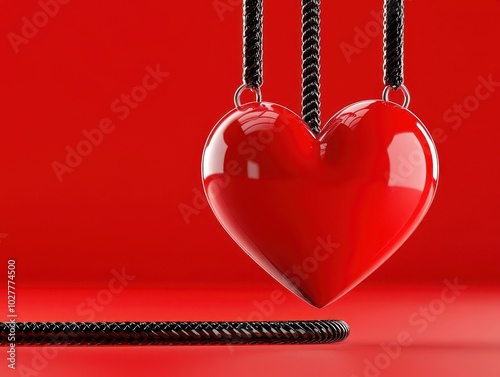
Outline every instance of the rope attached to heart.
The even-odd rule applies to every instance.
[[[310,304],[321,308],[343,296],[372,273],[404,243],[423,219],[433,200],[437,187],[439,172],[437,151],[431,136],[421,121],[409,109],[410,95],[404,83],[403,57],[404,45],[404,0],[384,0],[384,87],[381,99],[359,101],[340,110],[322,126],[320,119],[320,0],[302,0],[302,118],[284,106],[262,100],[263,68],[263,17],[262,0],[247,0],[244,4],[243,83],[235,92],[235,108],[220,119],[208,137],[202,157],[202,177],[206,196],[216,217],[230,237],[261,267],[285,287]],[[254,92],[257,100],[242,104],[241,95],[245,89]],[[398,90],[405,96],[401,106],[388,97]],[[323,236],[333,240],[325,250],[318,242]]]
[[[320,6],[321,0],[302,0],[302,117],[314,133],[318,133],[320,129],[320,105]],[[257,103],[262,101],[261,87],[263,83],[263,0],[245,0],[243,4],[243,83],[236,91],[234,100],[236,107],[241,106],[240,96],[243,90],[248,89],[255,93]],[[384,82],[386,86],[383,92],[383,100],[388,101],[389,90],[396,91],[401,88],[405,96],[404,108],[409,106],[409,93],[404,84],[404,0],[384,0]]]

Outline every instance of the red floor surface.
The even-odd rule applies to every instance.
[[[95,288],[76,290],[27,290],[19,292],[18,307],[20,321],[69,320],[79,321],[86,320],[94,313],[96,321],[127,320],[227,320],[340,318],[351,325],[351,336],[342,344],[310,346],[234,346],[176,347],[52,347],[18,348],[16,372],[0,367],[0,376],[158,376],[345,376],[349,377],[404,376],[477,376],[496,377],[500,375],[500,289],[494,286],[469,285],[451,279],[439,285],[406,287],[362,286],[327,308],[318,310],[308,306],[276,286],[279,293],[267,288],[248,290],[205,289],[158,289],[146,290],[129,287],[112,297],[110,302],[98,300],[107,296]],[[97,305],[94,310],[86,304],[88,297],[96,299]],[[270,297],[280,297],[271,304]]]

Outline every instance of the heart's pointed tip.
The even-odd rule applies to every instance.
[[[323,309],[330,304],[326,303],[328,304],[317,304],[310,302],[309,303],[310,305],[317,309]]]
[[[326,306],[332,301],[330,300],[326,301],[326,302],[323,300],[319,300],[313,297],[309,297],[306,295],[301,291],[297,289],[292,289],[288,287],[292,293],[293,293],[299,298],[308,304],[318,309],[324,308]]]
[[[299,295],[300,298],[310,305],[316,308],[317,309],[322,309],[328,306],[336,301],[346,294],[349,290],[350,289],[348,289],[338,293],[332,297],[328,298],[326,297],[309,297],[303,294]]]
[[[300,297],[305,301],[305,302],[314,307],[317,309],[323,309],[335,300],[318,300],[310,298],[303,296]]]

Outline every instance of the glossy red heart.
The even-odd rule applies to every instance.
[[[214,213],[229,234],[243,250],[279,282],[316,307],[322,307],[343,295],[365,278],[393,254],[416,228],[431,204],[437,185],[438,166],[436,150],[429,133],[415,115],[394,103],[379,101],[365,101],[350,106],[337,113],[316,137],[299,117],[286,108],[271,103],[251,103],[230,112],[217,124],[209,137],[203,155],[202,172],[205,191]]]

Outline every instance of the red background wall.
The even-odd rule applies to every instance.
[[[238,0],[163,1],[70,1],[50,10],[52,15],[44,18],[38,1],[2,2],[0,16],[0,181],[0,262],[16,258],[19,280],[27,287],[100,285],[109,279],[110,270],[124,268],[135,277],[135,286],[273,285],[277,284],[254,264],[223,231],[208,207],[196,211],[186,224],[178,206],[194,206],[195,192],[201,192],[200,159],[205,139],[218,118],[231,109],[233,92],[241,82],[241,12]],[[411,108],[435,135],[441,161],[441,182],[435,202],[423,223],[398,253],[364,283],[393,282],[425,282],[458,276],[463,280],[499,282],[499,193],[498,110],[500,99],[500,67],[498,60],[500,2],[494,0],[470,1],[426,1],[407,1],[406,83],[412,94]],[[379,98],[382,90],[382,39],[379,18],[370,12],[380,11],[382,1],[323,2],[322,69],[323,121],[347,104],[363,99]],[[267,1],[265,13],[265,98],[300,112],[300,1]],[[59,180],[53,169],[54,161],[65,163],[67,147],[76,148],[85,137],[81,131],[98,128],[103,118],[109,118],[112,124],[100,143]],[[121,95],[136,91],[148,72],[147,66],[169,73],[156,88],[147,91],[145,101],[118,110]],[[490,79],[497,83],[489,88],[480,82]],[[34,20],[35,27],[23,26]],[[213,4],[222,5],[218,13]]]

